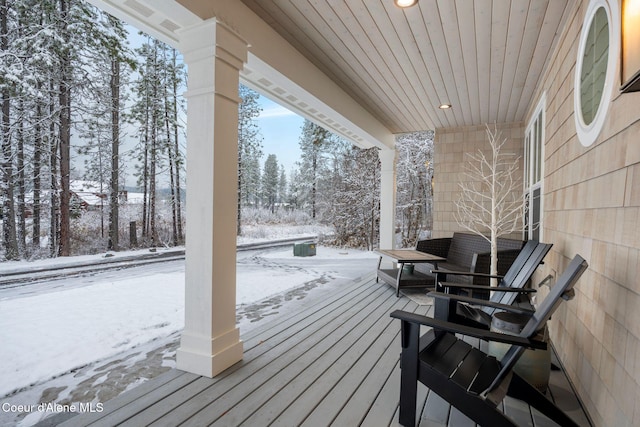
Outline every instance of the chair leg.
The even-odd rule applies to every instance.
[[[416,417],[417,392],[419,339],[420,325],[402,320],[401,335],[402,340],[401,367],[401,384],[399,410],[399,423],[404,426],[414,426]]]
[[[561,426],[566,427],[580,427],[574,421],[552,402],[544,395],[520,376],[514,372],[507,394],[513,397],[524,401],[532,406]]]

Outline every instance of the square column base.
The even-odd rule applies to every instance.
[[[243,352],[243,343],[239,338],[239,328],[235,329],[222,336],[211,339],[207,337],[190,335],[187,331],[183,332],[181,340],[181,345],[177,352],[177,368],[186,371],[211,378],[215,376],[236,363],[242,360]]]

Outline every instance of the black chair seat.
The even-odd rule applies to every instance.
[[[421,371],[429,375],[440,374],[442,378],[451,379],[457,386],[474,394],[479,394],[488,388],[495,377],[500,370],[501,366],[495,357],[486,354],[464,341],[458,339],[450,333],[444,333],[437,337],[431,330],[432,343],[420,352],[419,358],[421,365]]]

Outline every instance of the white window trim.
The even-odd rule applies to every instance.
[[[611,101],[614,86],[616,86],[617,64],[620,52],[620,17],[618,1],[598,0],[591,0],[584,19],[577,54],[577,60],[574,79],[574,117],[578,139],[583,146],[587,147],[593,144],[598,137],[603,127]],[[607,13],[609,33],[609,47],[606,76],[602,96],[593,121],[588,126],[584,121],[582,116],[580,86],[585,45],[594,15],[601,6]]]
[[[540,143],[540,180],[533,184],[533,179],[535,172],[535,165],[533,162],[530,148],[532,144],[530,137],[529,152],[524,152],[525,161],[529,163],[525,168],[529,172],[528,180],[524,180],[529,186],[523,189],[523,196],[529,196],[529,205],[527,222],[528,226],[525,231],[527,240],[531,238],[531,227],[533,216],[531,206],[533,198],[533,193],[536,189],[540,188],[540,208],[539,231],[539,241],[543,241],[544,205],[545,152],[546,114],[546,91],[542,96],[530,118],[525,131],[525,139],[532,131],[532,127],[536,125],[536,121],[539,117],[542,124],[541,128]]]

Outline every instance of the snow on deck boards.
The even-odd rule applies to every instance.
[[[396,308],[429,315],[433,307],[418,304],[405,297],[396,298],[394,289],[371,278],[327,289],[322,295],[301,301],[302,310],[286,314],[242,336],[245,351],[243,360],[212,379],[174,370],[149,381],[105,404],[103,413],[81,414],[66,421],[62,426],[111,426],[115,425],[256,426],[276,425],[396,426],[400,385],[399,380],[400,324],[388,314]],[[470,420],[420,383],[418,392],[420,426],[475,425]],[[550,389],[551,395],[565,403],[564,409],[581,425],[590,425],[562,371],[553,371]],[[504,403],[508,411],[522,425],[546,426],[554,424],[522,402],[512,399]]]

